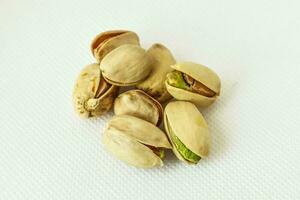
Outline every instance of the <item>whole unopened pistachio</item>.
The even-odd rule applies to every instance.
[[[163,111],[163,109],[160,103],[150,96],[141,90],[130,90],[121,94],[115,99],[114,106],[114,113],[117,115],[123,115],[121,114],[131,115],[145,120],[154,124],[155,125],[159,125],[162,119]]]
[[[198,105],[203,107],[211,105],[216,99],[220,92],[221,83],[219,78],[217,74],[213,71],[207,67],[200,64],[196,64],[191,62],[182,62],[170,66],[176,70],[172,72],[167,75],[167,79],[165,83],[168,91],[173,97],[179,100],[184,100],[192,102]]]
[[[164,114],[164,121],[165,129],[171,142],[173,151],[179,159],[188,163],[195,164],[203,157],[207,156],[209,152],[210,140],[210,136],[206,122],[202,115],[199,111],[195,105],[189,102],[181,101],[174,101],[176,102],[171,102],[166,106]]]
[[[142,90],[144,91],[156,99],[160,102],[163,102],[168,100],[172,98],[172,97],[168,92],[165,85],[166,75],[168,73],[174,70],[169,66],[176,62],[172,54],[169,49],[162,45],[157,43],[158,44],[153,44],[148,50],[147,52],[154,60],[152,64],[152,71],[148,78],[144,81],[141,83],[137,85],[137,88]]]
[[[109,152],[114,156],[124,162],[130,165],[141,168],[149,168],[163,165],[162,159],[164,156],[164,152],[163,148],[172,148],[165,134],[157,127],[151,123],[133,116],[127,115],[117,115],[112,118],[108,123],[104,131],[103,139],[103,143],[108,152]]]
[[[118,91],[118,87],[112,85],[106,82],[101,75],[100,70],[98,64],[90,64],[85,67],[81,72],[76,82],[73,92],[73,101],[75,110],[80,116],[84,118],[96,116],[99,116],[105,113],[112,107],[113,101],[116,96]]]
[[[106,55],[103,59],[100,64],[100,68],[105,79],[110,83],[114,85],[123,86],[128,86],[135,85],[144,80],[148,76],[151,71],[151,65],[152,61],[151,57],[147,55],[146,51],[138,45],[133,45],[125,44],[115,49]]]
[[[113,31],[109,31],[103,32],[97,35],[93,40],[91,44],[91,50],[93,55],[99,63],[104,57],[104,56],[114,49],[124,44],[130,44],[139,45],[139,38],[137,34],[131,31],[123,30],[111,30]]]

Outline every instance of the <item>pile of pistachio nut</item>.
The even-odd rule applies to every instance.
[[[150,168],[163,165],[163,159],[165,155],[165,149],[172,149],[177,158],[189,164],[197,164],[200,159],[208,155],[210,146],[210,135],[206,121],[199,111],[198,107],[206,107],[212,104],[220,94],[221,83],[217,74],[206,66],[190,62],[177,62],[168,48],[160,44],[153,44],[147,51],[140,46],[139,37],[135,32],[123,30],[113,30],[101,33],[95,37],[91,45],[91,51],[97,62],[89,65],[81,71],[75,85],[73,93],[73,101],[76,112],[83,118],[101,116],[113,108],[115,114],[106,125],[102,140],[106,150],[113,156],[130,165],[140,168]],[[135,88],[119,94],[119,87],[135,86]],[[163,120],[163,129],[158,128]],[[167,106],[162,107],[162,103]]]

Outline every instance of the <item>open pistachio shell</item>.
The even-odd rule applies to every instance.
[[[170,66],[176,70],[168,74],[167,73],[167,78],[165,82],[168,92],[175,98],[179,100],[184,100],[192,102],[200,106],[205,107],[210,105],[216,100],[220,93],[221,82],[217,74],[213,71],[207,67],[203,65],[190,62],[182,62]],[[195,92],[187,79],[191,79],[192,82],[197,83],[192,86],[195,86],[198,92]]]
[[[141,90],[130,90],[121,94],[115,99],[114,106],[114,113],[117,115],[123,115],[121,114],[131,115],[145,120],[154,124],[155,125],[159,125],[162,119],[163,111],[163,109],[160,103],[150,96]]]
[[[151,65],[152,61],[151,57],[147,55],[146,51],[142,48],[140,46],[134,45],[125,44],[115,49],[106,55],[103,59],[100,64],[100,68],[105,79],[110,83],[114,85],[123,86],[128,86],[135,85],[144,80],[148,76],[151,71]]]
[[[164,132],[154,125],[144,120],[137,118],[133,116],[125,115],[117,115],[112,118],[108,123],[104,131],[103,139],[103,143],[108,152],[109,152],[114,156],[124,162],[130,165],[141,168],[149,168],[163,165],[163,163],[159,155],[158,155],[151,149],[164,148],[172,148]]]
[[[90,64],[85,67],[81,72],[76,82],[73,92],[73,101],[75,110],[79,115],[81,117],[86,118],[95,116],[99,116],[107,112],[112,106],[114,99],[118,92],[118,87],[109,84],[102,78],[98,64]]]
[[[199,111],[195,105],[189,102],[181,101],[174,101],[176,102],[171,102],[166,106],[164,114],[164,121],[165,129],[171,142],[173,151],[179,159],[187,162],[196,164],[202,157],[206,157],[209,153],[210,141],[210,136],[206,122],[202,115]]]
[[[175,60],[172,54],[169,49],[164,46],[164,45],[156,43],[157,44],[154,44],[149,48],[147,52],[154,60],[152,64],[152,69],[151,73],[146,80],[141,83],[137,85],[137,88],[142,90],[144,91],[156,99],[160,102],[164,102],[172,98],[172,97],[168,92],[165,85],[166,76],[166,74],[174,70],[169,66],[175,64]]]
[[[91,44],[91,50],[93,55],[99,63],[104,57],[104,56],[114,49],[124,44],[130,44],[139,45],[139,38],[137,34],[131,31],[123,30],[111,30],[113,31],[109,31],[103,32],[97,35],[93,40]]]

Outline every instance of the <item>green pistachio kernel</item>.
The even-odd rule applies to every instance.
[[[189,88],[190,90],[190,87],[185,81],[181,72],[174,70],[176,71],[171,72],[167,74],[167,80],[168,84],[174,87],[175,87],[188,90]]]

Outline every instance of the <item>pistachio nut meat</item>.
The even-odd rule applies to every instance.
[[[130,86],[135,85],[144,80],[148,76],[151,71],[151,67],[152,59],[148,55],[144,49],[137,45],[125,44],[113,50],[104,57],[100,64],[100,68],[105,79],[110,83],[114,85],[123,86]]]
[[[141,90],[130,90],[121,94],[115,99],[114,106],[114,113],[117,115],[124,115],[122,114],[130,115],[143,119],[155,125],[159,125],[162,119],[163,113],[163,109],[160,103],[146,93]]]
[[[107,83],[100,73],[99,64],[92,64],[85,66],[77,79],[73,92],[73,101],[75,110],[79,115],[81,117],[86,118],[95,116],[99,116],[105,113],[112,107],[114,99],[117,95],[118,91],[118,87]]]
[[[157,44],[153,44],[148,50],[147,53],[153,58],[152,69],[151,73],[146,80],[137,85],[137,88],[142,90],[144,91],[156,99],[160,102],[164,102],[172,98],[172,97],[168,92],[165,85],[166,75],[173,70],[170,66],[171,65],[175,64],[176,61],[171,52],[168,48],[161,44],[155,43]]]
[[[116,115],[109,121],[104,131],[103,138],[103,143],[106,150],[115,157],[124,162],[130,165],[140,168],[150,168],[154,167],[163,166],[164,148],[170,149],[171,146],[164,132],[157,127],[151,123],[133,116],[127,115]]]
[[[164,126],[172,145],[172,149],[175,155],[181,160],[191,164],[196,164],[202,157],[206,157],[209,153],[210,141],[210,136],[207,124],[204,118],[195,105],[189,102],[181,101],[174,101],[167,104],[164,114]]]
[[[91,51],[93,55],[99,63],[103,58],[105,57],[104,56],[114,49],[124,44],[129,44],[140,45],[139,43],[139,39],[138,35],[134,32],[126,30],[113,30],[109,31],[103,32],[97,35],[93,40],[91,44]]]
[[[216,73],[207,67],[203,65],[190,62],[181,62],[170,66],[174,69],[176,69],[172,72],[168,73],[165,83],[168,91],[173,97],[179,100],[184,100],[192,102],[199,106],[205,107],[211,105],[215,101],[217,97],[220,93],[221,83],[220,79]]]

